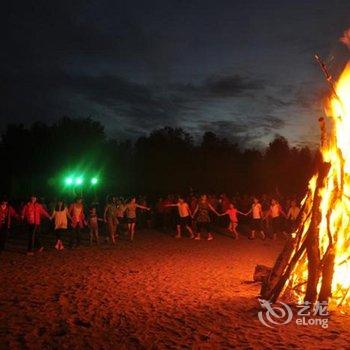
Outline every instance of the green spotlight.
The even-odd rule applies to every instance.
[[[71,177],[67,177],[65,180],[65,184],[67,185],[71,185],[73,182],[73,178]]]
[[[94,177],[91,179],[91,184],[94,185],[96,185],[98,182],[98,178]]]
[[[83,178],[82,177],[78,177],[77,179],[76,177],[75,184],[77,185],[81,185],[83,182]]]

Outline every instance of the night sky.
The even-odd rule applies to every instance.
[[[26,124],[38,120],[50,123],[65,115],[76,117],[90,116],[104,123],[108,135],[122,140],[146,135],[155,128],[166,126],[181,127],[199,138],[204,131],[211,131],[239,142],[243,146],[260,146],[266,144],[277,134],[285,136],[293,145],[314,145],[318,137],[317,117],[322,113],[322,98],[328,90],[322,75],[312,56],[317,51],[329,62],[333,72],[338,72],[348,55],[348,50],[339,42],[339,38],[350,25],[350,0],[265,0],[228,1],[190,0],[135,1],[95,0],[23,1],[13,1],[9,8],[2,9],[1,85],[1,131],[8,122],[22,122]]]

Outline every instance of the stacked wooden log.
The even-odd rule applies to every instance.
[[[315,191],[312,197],[312,202],[311,210],[303,207],[299,217],[299,221],[304,217],[311,215],[309,228],[302,238],[304,227],[301,223],[294,237],[291,237],[286,243],[283,250],[279,255],[271,271],[268,276],[263,282],[261,290],[261,297],[274,303],[280,296],[285,287],[287,282],[297,263],[306,251],[308,263],[308,276],[304,300],[313,303],[317,300],[327,301],[330,296],[334,264],[334,253],[331,245],[321,260],[319,249],[319,241],[318,229],[321,219],[320,206],[322,189],[330,167],[329,163],[322,163],[319,168]],[[317,285],[321,278],[322,286],[319,296],[317,292]]]

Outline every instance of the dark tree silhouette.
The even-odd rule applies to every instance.
[[[90,118],[76,119],[65,117],[50,126],[38,121],[29,126],[9,124],[3,134],[0,145],[0,156],[4,167],[0,175],[1,191],[15,197],[28,195],[32,191],[50,196],[57,195],[62,189],[62,181],[64,174],[81,171],[97,174],[103,179],[99,187],[102,192],[160,194],[187,191],[190,187],[201,191],[224,192],[234,194],[239,192],[248,194],[259,193],[281,193],[289,195],[298,195],[303,194],[313,169],[314,158],[309,148],[290,148],[287,140],[282,137],[276,137],[264,151],[252,149],[241,150],[238,145],[218,136],[211,132],[205,133],[200,144],[195,144],[191,135],[180,128],[165,127],[154,131],[147,137],[141,137],[134,144],[129,141],[121,142],[106,137],[103,126]]]

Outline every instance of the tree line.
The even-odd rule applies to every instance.
[[[290,146],[285,138],[278,136],[263,150],[255,149],[241,149],[240,145],[234,143],[211,132],[205,132],[198,144],[188,132],[180,128],[166,127],[154,130],[146,137],[140,137],[134,142],[108,138],[102,124],[90,118],[78,119],[63,117],[52,125],[36,122],[27,127],[21,124],[8,124],[2,135],[0,147],[0,155],[3,166],[0,177],[2,193],[16,197],[23,197],[33,192],[47,196],[56,195],[68,190],[64,185],[63,179],[68,173],[98,174],[100,181],[97,191],[102,193],[133,194],[148,194],[152,195],[187,192],[191,189],[198,191],[253,194],[272,193],[277,191],[285,195],[301,195],[305,192],[308,180],[312,174],[317,156],[307,147],[298,148]]]

